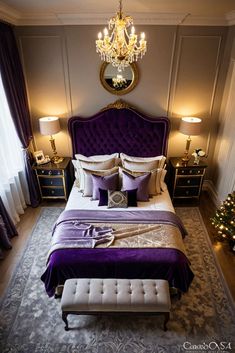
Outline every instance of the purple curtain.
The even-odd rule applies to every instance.
[[[30,202],[32,207],[38,206],[40,200],[40,196],[37,182],[35,174],[31,167],[32,163],[32,157],[27,149],[32,138],[32,130],[30,122],[30,117],[25,84],[23,72],[17,46],[12,26],[8,24],[0,22],[0,70],[3,83],[11,114],[17,133],[24,149],[24,155],[26,175],[27,179],[30,197]]]
[[[0,196],[0,260],[4,258],[3,254],[2,249],[9,250],[13,247],[12,246],[10,240],[13,236],[18,235],[18,233],[11,219],[8,214],[2,201],[1,197]]]

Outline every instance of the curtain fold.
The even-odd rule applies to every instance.
[[[28,105],[26,88],[21,63],[15,38],[12,26],[5,23],[0,22],[0,68],[2,80],[10,111],[16,130],[24,151],[25,173],[27,180],[29,192],[30,203],[32,207],[37,207],[40,201],[40,195],[35,173],[32,169],[32,158],[30,153],[28,150],[29,145],[32,138],[32,131],[30,121],[30,117]]]

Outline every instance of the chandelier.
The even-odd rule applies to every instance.
[[[100,55],[102,60],[112,64],[113,66],[118,68],[118,71],[122,71],[125,67],[129,66],[132,62],[136,61],[143,56],[146,52],[146,45],[145,34],[143,31],[140,36],[140,40],[138,42],[138,37],[135,33],[135,29],[133,25],[133,21],[132,17],[128,16],[124,16],[122,9],[122,0],[119,0],[119,9],[116,15],[110,19],[108,23],[109,29],[105,28],[104,27],[103,36],[101,32],[98,33],[98,38],[96,41],[96,50]],[[132,25],[130,33],[128,33],[127,28],[131,26]],[[109,36],[109,30],[111,31]]]

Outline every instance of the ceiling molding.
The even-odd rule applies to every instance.
[[[10,23],[16,25],[17,23],[17,21],[20,17],[20,13],[11,7],[5,4],[0,1],[0,19],[2,19],[2,20]]]
[[[30,26],[62,25],[106,25],[109,19],[113,17],[114,13],[82,13],[78,14],[52,13],[33,13],[23,14],[0,1],[0,19],[4,20],[15,25]],[[207,17],[195,16],[185,13],[131,13],[132,16],[136,25],[182,25],[205,26],[230,26],[235,24],[235,11],[231,11],[224,16],[218,17]]]
[[[218,17],[194,16],[191,15],[186,18],[186,19],[182,24],[182,25],[197,26],[228,26],[228,23],[225,17]]]

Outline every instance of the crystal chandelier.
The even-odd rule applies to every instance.
[[[124,16],[122,9],[122,0],[119,0],[119,9],[116,15],[110,19],[108,23],[110,32],[111,30],[110,36],[107,28],[103,30],[104,36],[102,40],[102,34],[100,31],[98,34],[98,38],[96,41],[96,50],[100,55],[102,60],[112,64],[113,66],[118,68],[118,71],[121,71],[131,63],[143,57],[146,52],[146,45],[145,34],[146,33],[142,32],[138,43],[138,37],[135,33],[135,29],[133,25],[133,21],[132,17],[128,16]],[[131,26],[132,25],[130,33],[128,33],[127,28]]]

